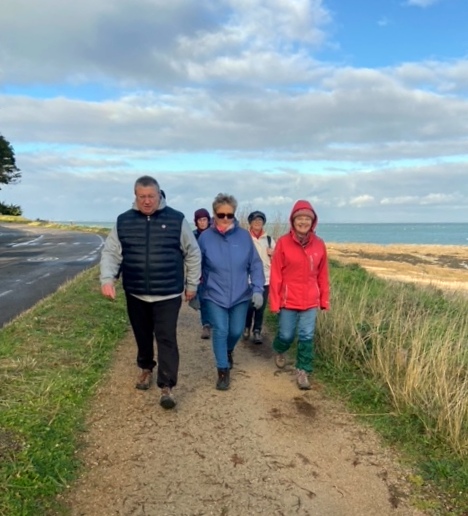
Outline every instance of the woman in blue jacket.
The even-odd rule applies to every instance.
[[[255,308],[260,308],[263,302],[263,286],[265,282],[262,262],[256,250],[248,231],[240,227],[235,215],[238,203],[232,195],[219,193],[213,201],[213,224],[201,234],[198,241],[202,254],[202,285],[201,298],[205,300],[212,331],[212,342],[218,373],[216,388],[220,390],[228,390],[230,383],[230,370],[233,365],[233,350],[243,332],[248,305],[252,302]]]

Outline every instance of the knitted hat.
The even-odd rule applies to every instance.
[[[194,222],[196,223],[198,219],[205,218],[210,219],[210,215],[208,211],[202,207],[194,212]]]
[[[258,218],[262,219],[264,224],[266,223],[266,217],[264,213],[260,211],[252,211],[248,216],[248,223],[250,224],[254,219]]]
[[[292,220],[299,216],[305,216],[310,217],[313,221],[315,217],[315,216],[312,210],[305,208],[295,211],[292,215]]]

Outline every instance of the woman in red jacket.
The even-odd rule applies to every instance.
[[[313,356],[313,342],[317,309],[329,310],[329,279],[326,247],[322,239],[315,234],[318,218],[309,201],[300,200],[295,203],[290,215],[291,231],[278,239],[271,263],[270,290],[269,296],[271,312],[279,314],[278,330],[273,343],[273,348],[276,353],[275,360],[277,367],[284,368],[286,363],[285,354],[293,342],[297,331],[298,336],[296,362],[296,378],[299,389],[310,389],[308,375],[312,372]]]

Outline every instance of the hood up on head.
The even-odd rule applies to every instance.
[[[291,229],[293,230],[293,221],[295,217],[300,216],[309,216],[314,218],[311,229],[313,233],[314,232],[318,222],[318,218],[316,213],[312,206],[308,201],[304,200],[298,200],[294,205],[291,211],[290,218]]]

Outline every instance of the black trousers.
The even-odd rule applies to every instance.
[[[247,312],[245,328],[252,329],[252,319],[253,321],[253,330],[256,331],[256,330],[261,331],[262,329],[264,314],[267,304],[269,292],[269,285],[265,285],[263,293],[263,306],[259,309],[255,309],[251,302],[249,305],[248,312]]]
[[[182,301],[181,296],[167,300],[150,303],[146,302],[126,293],[127,309],[128,314],[138,348],[137,363],[140,368],[152,370],[158,364],[156,384],[160,387],[174,387],[177,383],[179,363],[179,355],[177,339],[177,323]],[[154,357],[154,339],[156,340],[157,352],[157,363]]]

